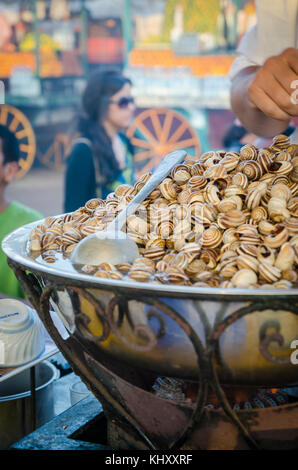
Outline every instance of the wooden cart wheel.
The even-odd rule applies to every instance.
[[[4,104],[0,106],[0,124],[8,127],[15,135],[19,142],[21,156],[19,162],[19,170],[17,174],[17,179],[21,178],[29,171],[33,164],[36,152],[36,141],[33,129],[27,117],[18,109],[9,105]]]
[[[155,168],[159,163],[163,156],[174,150],[183,149],[193,156],[197,156],[201,154],[201,145],[198,136],[185,117],[181,114],[170,109],[162,108],[153,108],[140,113],[129,128],[127,132],[128,137],[135,148],[135,165],[137,177]]]
[[[75,136],[69,136],[68,134],[58,133],[55,138],[53,143],[44,154],[39,150],[37,148],[37,156],[40,161],[47,167],[54,170],[59,171],[64,169],[65,165],[65,160],[69,154],[71,150],[73,144],[75,140],[80,134],[75,134]]]

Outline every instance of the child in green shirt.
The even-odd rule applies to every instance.
[[[20,155],[18,142],[15,136],[9,129],[0,124],[0,293],[7,297],[20,298],[25,298],[25,295],[20,286],[13,272],[8,266],[6,256],[2,250],[1,245],[3,239],[10,233],[20,227],[29,223],[42,219],[42,215],[36,211],[29,208],[15,201],[10,203],[5,200],[5,191],[7,187],[16,177],[18,170],[18,162]]]

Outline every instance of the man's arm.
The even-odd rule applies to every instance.
[[[231,97],[231,105],[233,111],[241,121],[246,128],[257,135],[265,137],[271,137],[284,131],[288,126],[292,118],[298,115],[298,101],[293,99],[294,94],[293,83],[298,80],[298,50],[294,48],[285,49],[282,54],[270,58],[266,60],[263,66],[253,66],[247,67],[240,71],[232,80]]]

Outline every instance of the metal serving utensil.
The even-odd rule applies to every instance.
[[[70,258],[73,264],[82,265],[97,265],[107,262],[115,265],[125,263],[132,263],[139,255],[137,244],[125,233],[121,230],[129,217],[134,214],[139,206],[147,197],[169,174],[175,166],[183,161],[187,155],[185,151],[179,150],[166,155],[145,185],[131,201],[105,229],[90,235],[79,242],[73,251]]]

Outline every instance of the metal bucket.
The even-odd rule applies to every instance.
[[[33,410],[31,393],[30,388],[30,370],[28,369],[8,379],[0,384],[0,450],[8,449],[11,445],[19,440],[33,431]],[[59,378],[59,370],[47,360],[35,366],[36,415],[36,427],[43,425],[55,417],[54,408],[54,395],[53,393],[54,381]]]

